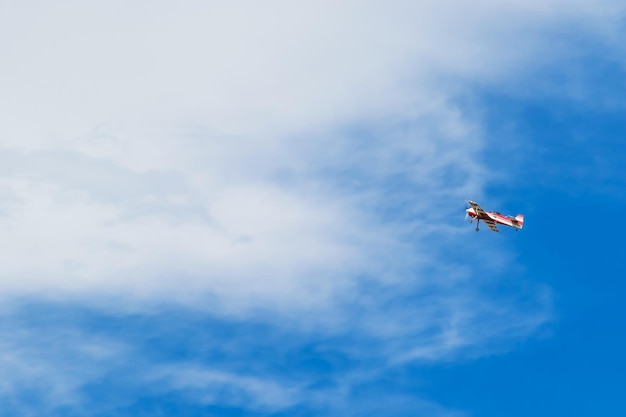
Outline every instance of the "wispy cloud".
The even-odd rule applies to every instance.
[[[439,361],[505,349],[510,341],[526,338],[550,318],[550,291],[540,285],[497,283],[516,259],[503,241],[477,237],[483,250],[468,259],[464,255],[461,201],[482,196],[488,175],[495,175],[482,155],[489,146],[480,108],[472,106],[471,91],[477,86],[510,88],[568,55],[557,29],[574,30],[614,48],[624,7],[610,0],[594,4],[556,0],[545,2],[478,2],[470,6],[456,2],[333,3],[237,2],[226,5],[185,0],[174,9],[166,2],[81,4],[25,2],[0,11],[0,50],[6,63],[0,71],[0,132],[3,144],[0,150],[0,249],[5,256],[0,268],[0,289],[7,304],[22,299],[91,306],[103,316],[90,326],[64,317],[44,337],[73,343],[35,349],[37,327],[25,321],[28,309],[6,319],[15,325],[3,347],[3,362],[12,374],[1,388],[12,395],[32,389],[54,409],[53,397],[81,404],[89,384],[106,384],[109,373],[124,374],[127,364],[150,353],[141,366],[174,391],[195,391],[200,402],[279,410],[297,406],[312,391],[349,401],[353,386],[408,362]],[[144,345],[133,347],[131,330],[95,335],[102,324],[159,316],[158,330],[168,320],[158,315],[166,308],[184,309],[183,322],[198,313],[246,331],[248,321],[264,326],[288,347],[275,347],[261,339],[249,345],[275,350],[277,356],[306,349],[310,344],[330,340],[331,350],[355,366],[338,374],[348,382],[315,391],[325,378],[279,376],[266,367],[252,371],[231,366],[236,361],[251,363],[254,353],[224,355],[227,365],[221,367],[211,358],[162,357]],[[53,381],[63,373],[53,396],[31,381]],[[238,345],[249,340],[240,334],[217,340]],[[418,403],[445,415],[446,411],[419,399]]]

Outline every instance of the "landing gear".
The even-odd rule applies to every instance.
[[[477,221],[477,222],[475,230],[477,233],[479,230],[479,226],[478,228],[480,220],[479,218]]]

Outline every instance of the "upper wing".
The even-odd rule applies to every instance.
[[[477,215],[484,215],[488,217],[488,214],[476,203],[470,200],[468,200],[468,202],[472,207],[475,211]]]
[[[493,231],[495,232],[499,232],[499,231],[494,221],[490,219],[486,219],[482,218],[483,222]]]

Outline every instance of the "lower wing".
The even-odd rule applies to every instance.
[[[499,231],[494,221],[490,219],[483,219],[483,221],[491,230],[495,232],[499,232]]]

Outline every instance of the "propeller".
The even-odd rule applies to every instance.
[[[474,219],[468,214],[467,210],[472,207],[471,206],[466,200],[464,207],[465,211],[465,221],[472,223]]]

